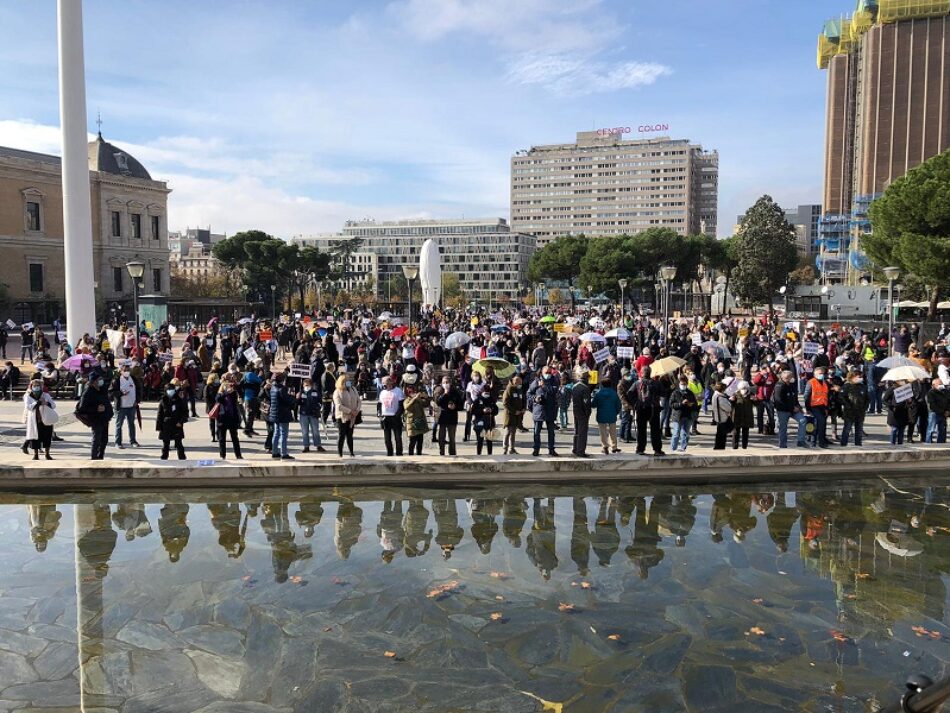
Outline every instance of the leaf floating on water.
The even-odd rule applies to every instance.
[[[303,586],[307,585],[307,581],[302,576],[296,575],[290,577],[289,580],[291,583]]]
[[[501,595],[496,595],[495,598],[498,601],[504,601],[504,597]]]
[[[563,713],[564,703],[547,701],[532,693],[525,691],[521,691],[519,692],[538,701],[542,704],[542,711],[550,711],[553,713]]]
[[[592,626],[589,626],[590,630],[592,633],[597,634],[597,633],[596,629]]]
[[[347,581],[335,576],[331,578],[331,583],[338,586],[345,586],[349,583]]]
[[[755,598],[751,601],[755,604],[759,605],[763,604],[764,600],[763,598]]]
[[[839,631],[835,630],[831,630],[830,632],[834,640],[841,642],[848,642],[850,639],[850,637],[843,633]]]
[[[621,637],[620,635],[615,633],[616,634],[609,634],[607,638],[612,641],[618,641],[622,638]]]
[[[503,616],[504,615],[500,612],[494,612],[490,614],[490,620],[494,621],[498,621],[502,620]]]
[[[446,597],[453,593],[457,592],[461,587],[461,583],[457,580],[452,580],[443,584],[436,586],[427,593],[427,598],[436,599],[441,599]]]
[[[870,573],[860,572],[855,575],[857,579],[867,579],[871,577]]]
[[[592,584],[590,582],[586,581],[582,581],[579,586],[583,589],[590,589],[592,588]]]
[[[385,657],[395,659],[397,655],[394,651],[385,651],[384,654]]]
[[[576,611],[576,607],[572,604],[560,602],[558,606],[558,611],[566,613],[572,613]]]
[[[929,637],[933,639],[940,639],[944,636],[941,632],[934,630],[928,630],[927,628],[920,626],[912,626],[911,629],[918,637]]]
[[[749,631],[750,634],[754,634],[759,636],[763,636],[767,633],[763,629],[757,626],[752,626]]]
[[[489,576],[503,581],[508,579],[512,576],[503,572],[495,571],[491,571]]]
[[[327,626],[323,628],[324,633],[325,632],[329,632],[332,631],[333,626]]]

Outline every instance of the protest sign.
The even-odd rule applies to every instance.
[[[67,332],[63,331],[59,331],[58,333],[57,331],[57,337],[60,343],[61,342],[66,342],[67,340]]]
[[[124,344],[124,338],[122,332],[115,330],[106,330],[107,339],[109,343],[111,350],[115,352],[123,348]]]
[[[310,367],[308,364],[293,362],[289,368],[289,376],[293,378],[310,378]]]
[[[169,335],[173,337],[174,337],[178,330],[177,329],[174,325],[169,325],[168,330]]]
[[[894,393],[895,403],[902,403],[913,398],[913,386],[910,384],[906,384],[895,389]]]
[[[738,390],[741,380],[737,378],[733,378],[733,380],[728,384],[724,393],[730,397],[734,395]]]
[[[802,345],[803,353],[809,356],[817,354],[821,352],[822,348],[820,344],[816,342],[803,342]]]
[[[162,352],[158,354],[158,360],[164,363],[168,363],[173,361],[173,356],[171,352]]]
[[[703,343],[703,339],[702,334],[698,333],[694,333],[691,338],[693,345],[699,346]]]
[[[27,322],[22,325],[22,328],[26,330],[31,330],[35,327],[33,322]]]
[[[784,323],[784,331],[788,332],[789,331],[793,331],[797,332],[800,331],[800,322],[796,321],[790,321]]]
[[[553,326],[553,331],[558,334],[563,333],[567,326],[563,323],[555,323]]]
[[[634,347],[617,347],[617,357],[621,359],[633,359],[635,356],[635,351]]]
[[[273,332],[269,329],[262,329],[259,333],[259,337],[261,341],[270,341],[273,337]]]
[[[243,355],[248,362],[254,362],[258,360],[259,356],[256,351],[253,347],[246,349],[243,353]]]
[[[604,347],[593,354],[596,363],[600,363],[606,361],[610,355],[610,351],[608,347]]]
[[[591,385],[597,385],[599,382],[599,372],[595,370],[588,372],[589,376],[589,381],[587,382]]]
[[[7,319],[5,325],[10,329],[15,329],[16,327],[16,323],[11,319]]]
[[[473,360],[477,360],[481,359],[482,347],[475,345],[470,345],[469,350],[469,355]]]
[[[148,330],[152,330],[153,328],[153,323],[150,321],[146,320],[144,323],[145,328]]]

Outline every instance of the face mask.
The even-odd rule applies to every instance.
[[[353,384],[353,382],[351,381],[347,381],[346,380],[345,385],[347,388],[351,388]]]
[[[174,389],[166,389],[166,393],[170,398],[176,396],[174,395],[178,392]]]
[[[725,369],[723,366],[719,366],[718,368],[717,366],[717,370],[719,373],[723,373]]]
[[[450,387],[452,385],[448,382],[443,382],[442,385],[443,389],[448,390]]]
[[[740,391],[741,395],[746,396],[748,396],[749,392],[749,390],[747,389],[740,389]]]
[[[853,383],[858,384],[864,383],[863,382],[863,378],[857,378],[853,380]]]
[[[42,393],[42,387],[32,387],[31,391],[35,394],[39,394]]]
[[[681,389],[679,390],[686,391],[688,388],[688,384],[686,383],[680,383],[679,388]]]
[[[690,382],[691,381],[695,381],[697,380],[697,376],[695,374],[691,374],[689,377]]]
[[[309,386],[305,386],[303,389],[304,393],[308,393],[311,391],[311,387]]]

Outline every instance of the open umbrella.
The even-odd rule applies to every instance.
[[[556,318],[550,315],[546,315],[538,321],[542,324],[547,324],[556,323]]]
[[[888,552],[895,555],[903,557],[910,557],[920,555],[923,551],[922,547],[914,538],[905,534],[888,532],[890,533],[878,533],[875,538],[877,543]]]
[[[892,369],[896,367],[909,366],[920,367],[919,362],[909,358],[901,356],[891,356],[880,361],[875,366],[886,369]]]
[[[523,318],[517,318],[511,323],[515,326],[518,327],[523,325],[527,323],[528,321],[527,319]]]
[[[82,370],[82,364],[85,362],[97,362],[98,360],[93,355],[82,353],[84,354],[77,354],[66,359],[61,363],[60,367],[69,371],[78,372]]]
[[[593,332],[588,332],[580,335],[580,341],[585,342],[594,342],[605,343],[606,341],[605,337],[599,333]]]
[[[623,340],[627,340],[631,339],[631,333],[626,329],[622,327],[618,327],[611,330],[607,332],[605,336],[608,338],[613,338]]]
[[[463,332],[455,332],[446,337],[445,346],[448,349],[457,349],[470,343],[471,341],[471,337]]]
[[[675,372],[687,362],[683,359],[675,356],[669,356],[658,360],[650,364],[650,375],[654,378]]]
[[[930,378],[930,373],[918,365],[912,366],[899,366],[891,369],[882,377],[881,381],[915,381]]]
[[[510,331],[512,330],[507,325],[501,324],[497,324],[491,327],[491,331],[494,333],[498,333]]]
[[[503,359],[492,357],[478,360],[473,367],[473,371],[478,373],[484,376],[486,368],[491,367],[499,379],[505,379],[511,377],[516,372],[516,366]]]
[[[700,344],[701,351],[705,353],[710,350],[716,351],[723,356],[727,357],[731,357],[731,353],[728,347],[723,343],[715,341],[707,341]]]

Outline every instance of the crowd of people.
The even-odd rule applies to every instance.
[[[912,324],[893,331],[838,325],[823,329],[808,321],[783,321],[776,317],[695,317],[660,320],[607,307],[600,309],[426,311],[411,329],[397,317],[363,308],[284,315],[274,321],[247,317],[229,325],[216,318],[180,333],[168,324],[141,330],[137,343],[133,325],[108,324],[73,347],[56,333],[58,356],[51,358],[49,341],[39,329],[23,337],[31,341],[31,378],[24,399],[25,451],[48,458],[58,416],[56,399],[64,393],[77,399],[75,417],[92,430],[92,459],[102,459],[110,441],[118,449],[140,447],[143,402],[156,401],[155,428],[163,457],[186,458],[184,424],[205,417],[220,458],[240,458],[257,437],[274,459],[294,460],[293,453],[326,452],[325,442],[334,440],[338,457],[355,456],[354,432],[371,421],[380,429],[387,455],[457,454],[458,441],[474,441],[477,454],[518,454],[523,433],[533,455],[557,456],[566,447],[574,457],[588,458],[591,420],[603,454],[621,453],[623,444],[633,444],[637,455],[686,452],[701,426],[710,425],[714,450],[770,443],[786,449],[792,422],[797,447],[862,446],[866,415],[886,412],[893,445],[915,441],[944,443],[950,406],[950,362],[946,328],[933,340],[923,342]],[[7,361],[0,379],[3,393],[9,396],[22,368]]]

